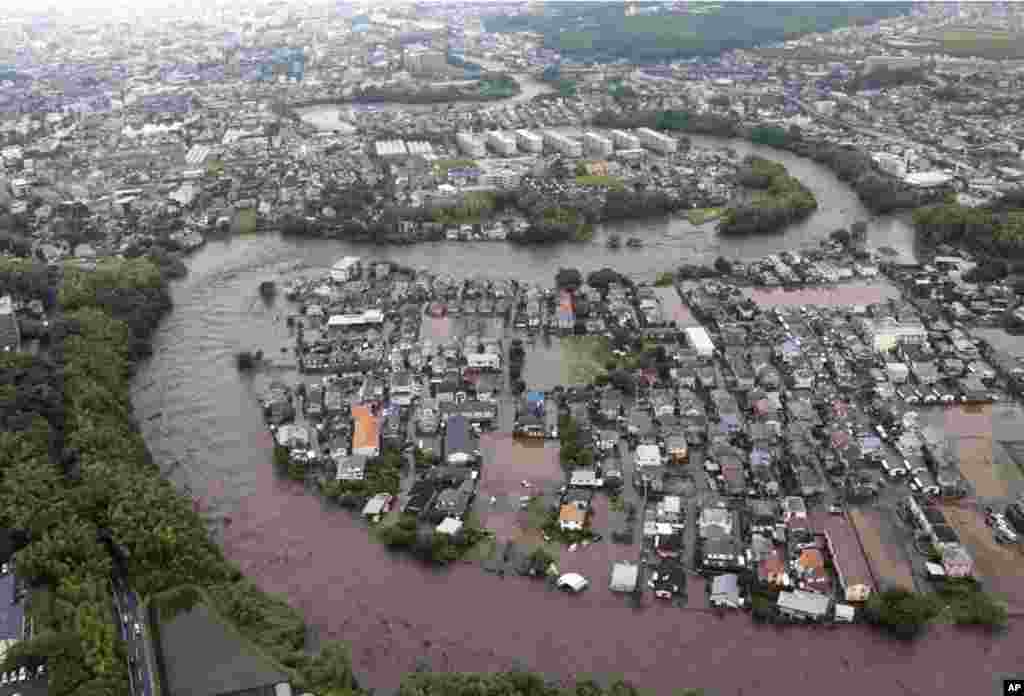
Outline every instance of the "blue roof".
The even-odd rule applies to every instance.
[[[543,402],[545,398],[544,392],[539,391],[531,391],[527,393],[527,402]]]

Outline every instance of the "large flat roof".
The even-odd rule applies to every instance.
[[[269,686],[289,681],[288,676],[260,654],[201,597],[190,609],[181,609],[171,616],[160,615],[159,620],[160,651],[167,696],[221,696]]]

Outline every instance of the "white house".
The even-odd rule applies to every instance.
[[[493,353],[471,353],[466,356],[468,367],[487,370],[500,370],[501,356]]]
[[[331,270],[331,277],[334,282],[339,283],[343,283],[353,279],[358,276],[361,265],[361,258],[349,256],[341,259],[334,264]]]

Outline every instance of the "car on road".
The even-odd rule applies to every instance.
[[[577,573],[566,573],[559,577],[557,581],[556,586],[561,590],[573,593],[579,593],[588,587],[589,581],[584,577]]]
[[[136,637],[141,637],[142,633],[142,627],[140,623],[136,622],[134,625],[134,632]]]

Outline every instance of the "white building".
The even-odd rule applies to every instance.
[[[627,162],[641,162],[645,161],[648,151],[642,148],[631,149],[623,149],[619,150],[615,153],[617,158]]]
[[[481,185],[491,187],[505,189],[516,188],[519,186],[521,179],[520,173],[511,169],[494,169],[482,173],[479,179]]]
[[[520,149],[526,152],[537,153],[543,152],[543,140],[539,135],[527,130],[516,130],[517,145]]]
[[[587,132],[584,136],[584,146],[588,154],[604,158],[610,156],[614,150],[613,142],[609,139],[597,133],[591,132]]]
[[[338,283],[345,283],[359,276],[361,269],[361,261],[360,257],[348,256],[341,259],[335,263],[331,270],[331,280]]]
[[[611,135],[615,147],[626,150],[635,150],[641,148],[641,141],[637,136],[621,130],[614,130]]]
[[[484,157],[486,154],[486,149],[484,141],[478,136],[468,132],[459,132],[456,137],[456,141],[460,151],[469,156],[474,157]]]
[[[936,170],[936,171],[915,172],[905,176],[904,181],[910,185],[922,188],[932,188],[946,185],[952,181],[953,176],[945,172]]]
[[[885,173],[901,178],[905,177],[907,172],[907,167],[904,158],[885,152],[881,152],[872,154],[872,159],[878,168]]]
[[[927,340],[928,334],[923,325],[918,323],[901,323],[890,317],[886,317],[875,321],[864,321],[866,339],[870,341],[874,350],[880,352],[886,352],[901,344],[921,344]]]
[[[830,118],[834,117],[835,115],[837,105],[835,101],[829,100],[821,100],[814,103],[814,110],[820,115]]]
[[[491,147],[495,152],[503,156],[511,156],[515,155],[517,150],[516,139],[499,131],[493,131],[487,134],[487,145]]]
[[[378,157],[387,159],[404,158],[408,153],[405,142],[401,140],[386,140],[375,142],[375,150]]]
[[[677,151],[678,141],[674,138],[657,132],[648,128],[639,128],[637,134],[643,147],[662,153],[673,153]]]
[[[568,157],[582,157],[582,147],[581,143],[569,137],[555,131],[549,130],[544,132],[543,136],[544,144],[548,147]]]

